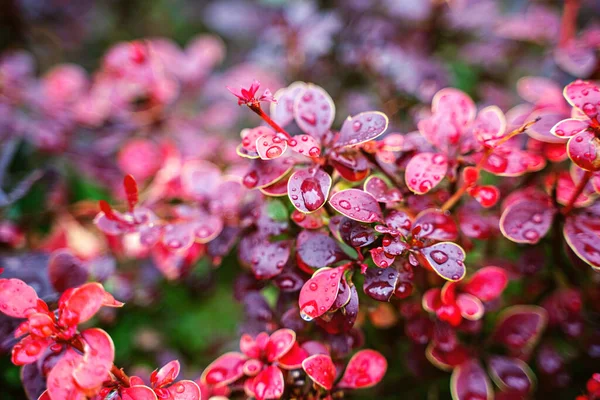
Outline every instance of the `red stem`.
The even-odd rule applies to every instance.
[[[577,18],[578,14],[581,4],[581,0],[565,0],[561,22],[561,26],[559,42],[559,47],[565,47],[571,40],[575,38],[576,34],[577,26]]]
[[[260,103],[256,102],[247,106],[258,115],[266,122],[277,132],[281,133],[286,136],[287,140],[292,140],[292,136],[274,121],[261,109]]]
[[[568,215],[574,207],[576,200],[583,191],[585,187],[588,183],[592,176],[592,171],[586,171],[583,177],[576,187],[575,191],[569,201],[567,205],[562,211],[563,215]]]

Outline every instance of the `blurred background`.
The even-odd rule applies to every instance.
[[[254,78],[273,91],[297,80],[317,83],[331,94],[337,106],[335,127],[348,115],[368,109],[383,110],[391,119],[391,131],[409,132],[415,129],[414,121],[439,89],[452,85],[470,94],[479,104],[498,104],[504,111],[523,101],[515,89],[518,78],[530,75],[547,77],[562,85],[576,77],[600,79],[597,56],[600,45],[600,1],[582,0],[571,40],[563,40],[563,1],[491,0],[355,0],[324,1],[284,0],[105,0],[1,0],[0,5],[0,237],[0,263],[6,275],[27,278],[48,301],[56,300],[59,289],[48,280],[47,267],[51,252],[68,246],[87,272],[127,304],[127,309],[103,311],[98,323],[111,334],[117,349],[116,364],[144,377],[155,367],[177,357],[182,363],[182,377],[196,379],[205,366],[223,352],[236,347],[239,330],[259,330],[269,319],[278,295],[269,288],[262,291],[265,304],[240,301],[235,292],[244,290],[237,277],[241,268],[225,237],[220,243],[226,250],[204,249],[209,256],[177,261],[179,271],[168,270],[172,259],[153,257],[126,257],[100,234],[92,223],[100,199],[122,199],[122,175],[132,173],[143,187],[162,168],[174,151],[183,159],[198,158],[229,166],[232,176],[244,165],[234,152],[241,128],[258,125],[259,119],[238,105],[225,86],[248,86]],[[376,328],[365,322],[366,346],[397,356],[380,387],[357,395],[393,399],[399,387],[406,398],[448,399],[448,375],[425,370],[419,358],[403,357],[408,348],[398,339],[404,334],[397,324]],[[5,353],[0,359],[0,399],[25,399],[18,372]],[[144,58],[146,45],[155,57],[150,69],[135,69],[122,54],[121,43],[137,40]],[[566,399],[580,392],[587,375],[578,376],[576,368],[555,379]],[[9,320],[0,321],[2,348],[11,347]]]

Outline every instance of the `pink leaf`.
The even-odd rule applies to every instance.
[[[463,249],[455,243],[449,242],[441,242],[425,248],[421,249],[421,254],[427,266],[428,266],[444,279],[451,281],[458,281],[462,279],[466,272],[464,264],[465,253]]]
[[[294,82],[287,87],[279,89],[274,95],[274,98],[278,101],[275,103],[271,103],[270,108],[270,116],[275,122],[284,127],[294,120],[294,103],[299,94],[303,93],[306,87],[305,82]]]
[[[34,289],[19,279],[0,279],[0,311],[9,316],[19,318],[26,318],[28,314],[34,310],[37,305],[38,297]]]
[[[299,304],[301,316],[306,320],[311,320],[324,314],[334,304],[339,288],[339,283],[343,275],[344,267],[338,267],[336,268],[323,268],[319,270],[305,283],[300,292],[299,299]]]
[[[405,175],[405,180],[408,188],[413,192],[417,194],[425,194],[440,183],[447,173],[448,167],[448,163],[446,158],[443,154],[427,153],[419,153],[412,158],[406,166]]]
[[[136,385],[131,387],[121,389],[121,400],[157,400],[157,396],[153,390],[146,386],[140,385]]]
[[[243,178],[242,182],[244,186],[250,189],[255,188],[262,188],[273,184],[285,176],[293,167],[293,163],[288,159],[283,157],[276,158],[278,159],[268,161],[259,159],[254,160],[253,159],[249,170]]]
[[[600,139],[597,138],[593,131],[588,129],[580,132],[570,138],[567,144],[567,154],[572,161],[582,169],[590,171],[596,171],[600,170]]]
[[[506,129],[507,123],[504,115],[498,106],[490,106],[480,110],[473,124],[473,133],[480,143],[486,146],[492,147],[496,145],[498,141],[504,136]]]
[[[470,400],[474,399],[483,400],[492,400],[494,397],[493,389],[485,371],[481,366],[478,361],[473,359],[465,362],[455,368],[452,374],[450,386],[453,400]]]
[[[493,266],[487,266],[489,267],[484,267],[474,273],[465,283],[462,289],[465,292],[473,295],[485,302],[492,301],[500,296],[508,284],[508,276],[505,270],[501,268]]]
[[[432,113],[443,113],[448,115],[452,115],[458,125],[465,126],[475,119],[476,108],[471,98],[466,94],[458,89],[450,88],[446,88],[437,92],[432,100]]]
[[[500,219],[500,228],[504,236],[513,241],[519,243],[526,243],[535,244],[547,234],[552,224],[556,210],[552,205],[545,201],[540,201],[525,199],[509,206],[504,211]]]
[[[578,80],[567,85],[564,89],[563,93],[567,101],[573,106],[577,108],[590,118],[596,118],[600,110],[600,88],[591,82]]]
[[[413,223],[413,229],[419,227],[420,229],[416,235],[420,238],[424,238],[441,241],[457,240],[458,236],[458,228],[450,213],[435,209],[426,209],[418,214]]]
[[[262,136],[267,135],[275,135],[275,133],[270,127],[264,126],[260,126],[255,128],[249,129],[243,129],[240,134],[242,139],[242,145],[245,150],[251,154],[253,153],[257,153],[257,139]]]
[[[71,313],[75,314],[76,324],[79,324],[85,322],[94,316],[102,306],[104,301],[105,291],[101,284],[97,283],[88,283],[75,289],[61,308],[62,311],[60,317],[61,321],[71,317]]]
[[[380,112],[370,111],[372,112],[365,112],[352,116],[347,117],[343,124],[339,134],[339,136],[335,143],[336,147],[352,146],[372,140],[384,133],[387,128],[389,121],[386,115]]]
[[[370,250],[370,253],[374,263],[380,268],[386,268],[390,266],[395,260],[395,256],[391,256],[391,257],[387,255],[382,247],[378,247]]]
[[[395,187],[389,187],[387,183],[382,179],[376,176],[371,176],[365,181],[364,186],[364,191],[371,194],[375,197],[378,202],[389,204],[393,204],[401,201],[403,198],[401,191]]]
[[[350,360],[342,377],[338,385],[341,388],[356,389],[367,388],[375,385],[381,381],[387,369],[387,361],[379,352],[372,350],[361,350],[354,355]]]
[[[247,358],[243,354],[235,352],[230,352],[221,356],[211,363],[203,372],[200,378],[201,384],[220,386],[218,387],[225,386],[237,380],[243,376],[243,366]]]
[[[330,356],[321,354],[316,354],[305,359],[302,363],[302,368],[313,381],[328,391],[332,389],[336,374],[336,368]]]
[[[461,312],[461,316],[466,319],[474,321],[481,319],[484,313],[485,309],[483,305],[480,300],[476,297],[472,295],[465,293],[460,293],[456,299],[456,303]]]
[[[182,189],[185,195],[193,199],[202,201],[210,197],[220,182],[222,178],[220,169],[212,163],[207,161],[193,160],[184,163],[182,167],[180,180]]]
[[[58,362],[50,371],[47,379],[48,393],[51,399],[58,399],[81,400],[85,399],[86,397],[82,391],[76,386],[73,380],[73,373],[83,357],[75,352],[74,350],[69,349]]]
[[[550,130],[553,135],[559,138],[569,138],[574,136],[589,127],[589,121],[578,119],[570,118],[568,119],[564,119],[554,125]]]
[[[320,209],[325,203],[328,197],[332,182],[331,176],[319,168],[312,168],[310,169],[299,169],[293,173],[288,182],[287,193],[292,203],[296,209],[304,213],[311,213]]]
[[[265,133],[260,136],[256,140],[256,148],[259,155],[261,159],[265,160],[269,160],[277,158],[282,156],[287,149],[287,142],[279,136],[273,132],[274,133]]]
[[[32,363],[38,360],[43,355],[45,351],[53,342],[53,340],[46,338],[35,338],[30,335],[25,337],[13,347],[11,361],[16,365],[23,365]]]
[[[586,209],[575,214],[571,215],[566,219],[563,230],[563,234],[567,243],[576,255],[596,270],[600,270],[600,228],[598,215],[587,211],[590,209]]]
[[[317,157],[321,154],[320,143],[314,137],[306,134],[302,135],[295,136],[287,142],[290,148],[301,155],[313,157]]]
[[[286,353],[278,359],[278,363],[281,368],[289,370],[296,369],[300,368],[304,359],[308,356],[307,352],[295,342],[291,349]]]
[[[107,333],[100,329],[92,328],[82,332],[82,338],[85,343],[84,348],[84,355],[82,360],[73,371],[73,378],[79,387],[85,390],[94,390],[100,387],[104,381],[109,380],[109,372],[113,364],[115,352],[113,341]]]
[[[201,392],[199,386],[195,382],[188,380],[183,380],[174,384],[168,388],[168,390],[172,400],[201,400]]]
[[[362,222],[370,223],[382,221],[383,217],[381,209],[376,199],[370,194],[358,189],[347,189],[336,193],[332,196],[329,202],[334,209],[349,218]]]
[[[328,132],[333,122],[335,115],[335,106],[331,98],[327,92],[320,87],[312,84],[307,84],[305,88],[301,93],[297,94],[294,104],[294,117],[296,122],[302,131],[318,139]]]
[[[251,386],[256,400],[278,399],[283,395],[284,389],[284,380],[282,371],[276,366],[269,366],[253,379]]]

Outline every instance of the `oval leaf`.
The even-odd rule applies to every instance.
[[[446,157],[442,154],[428,153],[419,153],[412,158],[406,166],[405,175],[405,180],[408,188],[413,192],[417,194],[425,194],[440,183],[447,173],[448,165]]]
[[[329,310],[334,303],[338,293],[340,280],[343,276],[344,267],[336,268],[323,268],[315,273],[312,278],[305,283],[300,292],[299,299],[300,314],[302,318],[309,321],[322,315]]]
[[[554,207],[546,201],[541,201],[528,199],[509,205],[503,212],[499,224],[502,234],[509,239],[517,243],[524,243],[535,244],[547,234],[552,224],[556,211]]]
[[[33,311],[37,305],[38,297],[34,289],[21,280],[17,279],[0,279],[0,311],[9,316],[17,318],[26,318],[29,312]]]
[[[536,343],[546,326],[547,320],[547,313],[543,308],[535,306],[526,306],[513,306],[504,310],[498,318],[493,336],[496,341],[506,346],[508,350],[513,351],[517,350],[519,352],[522,350],[527,351],[531,349]]]
[[[336,368],[330,356],[321,354],[316,354],[305,359],[302,363],[302,368],[313,381],[328,391],[332,389],[336,374]]]
[[[453,400],[469,400],[473,399],[490,400],[494,398],[493,389],[485,371],[477,360],[468,360],[454,369],[451,378],[451,392]]]
[[[354,355],[350,360],[342,377],[338,385],[339,388],[358,389],[372,387],[381,381],[387,369],[387,361],[379,352],[372,350],[361,350]]]
[[[365,274],[363,288],[365,294],[374,299],[380,301],[389,301],[395,290],[399,277],[398,271],[394,268],[390,267],[385,269],[377,268],[368,268]]]
[[[356,115],[347,117],[343,124],[339,134],[339,136],[335,144],[336,147],[352,146],[372,140],[384,133],[387,128],[389,121],[386,115],[380,112],[373,111],[369,112],[364,112]]]
[[[578,80],[567,85],[564,89],[563,93],[566,100],[573,106],[581,111],[590,118],[596,118],[600,112],[600,88],[593,83],[586,81]]]
[[[348,189],[336,193],[332,196],[329,202],[334,209],[349,218],[362,222],[370,223],[375,222],[379,222],[383,220],[383,215],[378,202],[371,194],[358,189]]]
[[[489,369],[491,378],[502,391],[507,391],[521,394],[525,394],[533,388],[535,379],[533,373],[529,367],[524,361],[514,358],[499,356],[491,356],[488,362]]]
[[[318,168],[296,170],[288,181],[287,193],[292,203],[297,210],[304,213],[311,213],[320,209],[325,203],[328,197],[332,182],[330,175]]]
[[[211,363],[203,372],[199,380],[205,385],[213,385],[218,387],[222,387],[234,382],[243,376],[243,366],[247,358],[243,354],[235,352],[230,352],[221,356]]]
[[[333,122],[335,115],[335,106],[331,98],[327,92],[319,86],[307,84],[306,88],[300,93],[296,97],[294,105],[294,119],[302,131],[316,138],[321,138],[324,134],[328,132]]]
[[[464,292],[474,295],[482,301],[486,302],[494,300],[500,296],[508,284],[508,274],[504,269],[493,266],[488,266],[476,271],[466,282],[462,288]]]
[[[466,272],[464,264],[465,252],[461,247],[451,242],[441,242],[425,248],[421,249],[421,253],[425,259],[426,265],[430,267],[439,275],[443,278],[450,281],[458,281],[462,279]]]

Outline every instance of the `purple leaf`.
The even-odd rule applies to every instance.
[[[280,274],[288,260],[290,253],[289,241],[269,242],[264,240],[262,243],[254,248],[252,252],[252,257],[250,261],[252,270],[257,279],[268,279]]]
[[[368,296],[379,301],[389,301],[395,290],[399,275],[396,269],[392,267],[383,269],[379,268],[368,268],[364,278],[363,289]]]
[[[600,141],[591,129],[587,129],[580,132],[570,138],[567,144],[567,154],[572,161],[582,169],[590,171],[596,171],[600,170]]]
[[[370,112],[365,112],[352,116],[347,117],[340,131],[339,136],[335,144],[336,147],[352,146],[372,140],[381,135],[387,128],[389,120],[386,115],[380,112],[372,111]]]
[[[535,244],[547,234],[552,224],[556,209],[546,201],[540,200],[524,199],[508,206],[503,212],[499,224],[501,231],[505,237],[517,243],[524,243]]]
[[[376,240],[375,231],[370,226],[364,225],[354,220],[344,217],[343,218],[339,225],[339,231],[340,237],[345,243],[354,248],[367,246]]]
[[[422,262],[433,270],[443,278],[452,281],[458,281],[462,279],[466,272],[464,264],[465,252],[459,245],[451,242],[441,242],[420,250]]]
[[[563,234],[567,243],[576,255],[596,270],[600,270],[600,219],[597,214],[589,211],[594,210],[593,206],[570,216],[566,219],[563,230]]]
[[[74,256],[70,250],[66,249],[62,249],[56,251],[51,254],[48,267],[48,273],[52,284],[57,291],[62,292],[70,288],[80,286],[88,280],[89,276],[89,272],[81,260]]]
[[[329,174],[318,168],[296,170],[292,175],[288,182],[288,195],[295,208],[304,213],[311,213],[316,211],[324,205],[328,197],[331,186],[332,180]]]
[[[453,400],[492,400],[494,397],[493,389],[485,371],[477,360],[471,359],[456,367],[452,373],[450,386]]]
[[[324,266],[328,266],[342,260],[347,259],[347,255],[343,252],[335,240],[326,234],[320,233],[309,234],[305,231],[307,234],[298,236],[296,249],[299,259],[305,264],[313,268],[320,268]]]
[[[504,345],[512,353],[518,355],[522,353],[528,353],[535,345],[546,326],[547,320],[547,312],[541,307],[530,305],[518,305],[507,308],[503,311],[498,318],[493,335],[495,341]]]
[[[499,356],[491,356],[488,362],[489,369],[491,378],[502,391],[506,391],[525,394],[533,388],[535,379],[533,373],[529,367],[524,361],[514,358]]]
[[[263,160],[257,159],[252,161],[250,168],[242,180],[243,185],[249,189],[256,188],[262,188],[273,184],[285,176],[293,167],[293,162],[290,158],[280,157],[274,160]]]
[[[376,198],[378,202],[389,204],[393,204],[401,201],[403,197],[400,189],[393,187],[389,187],[386,182],[382,179],[376,176],[371,176],[365,181],[364,186],[364,190],[372,195]]]
[[[433,209],[426,209],[417,215],[413,224],[413,229],[420,227],[420,230],[417,235],[420,238],[425,238],[440,241],[456,240],[458,237],[458,228],[451,216],[449,212],[445,212],[441,210]]]
[[[262,160],[271,160],[282,156],[287,149],[287,141],[284,140],[274,132],[271,132],[263,134],[256,139],[256,150]]]
[[[383,217],[381,209],[376,199],[370,194],[361,190],[355,189],[348,189],[336,193],[332,196],[329,202],[334,209],[349,218],[362,222],[370,223],[383,221]]]

